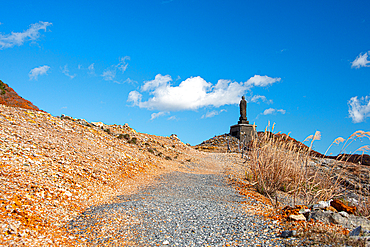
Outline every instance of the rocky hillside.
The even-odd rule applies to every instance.
[[[0,80],[0,104],[6,105],[9,106],[22,107],[20,108],[35,110],[40,111],[40,109],[29,101],[21,97],[10,87],[6,84]]]
[[[127,125],[106,125],[100,122],[90,123],[82,119],[76,119],[67,116],[55,117],[45,112],[8,106],[0,104],[0,242],[9,244],[16,243],[22,243],[27,246],[31,243],[38,245],[48,245],[52,243],[57,246],[68,245],[68,236],[63,232],[61,227],[72,218],[89,206],[103,203],[117,195],[132,191],[140,184],[149,182],[153,175],[164,172],[168,169],[184,166],[191,161],[195,161],[201,154],[183,143],[174,134],[170,137],[160,137],[136,132]]]

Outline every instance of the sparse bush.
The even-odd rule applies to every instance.
[[[6,91],[6,89],[5,82],[4,84],[1,80],[0,83],[0,87],[1,95],[5,95]]]
[[[130,139],[132,140],[128,141],[130,142],[128,143],[137,144],[137,139],[138,138],[134,137]]]
[[[151,147],[150,149],[149,147],[148,152],[153,153],[154,153],[154,151]]]
[[[166,156],[165,159],[168,160],[172,160],[172,158],[168,156]]]

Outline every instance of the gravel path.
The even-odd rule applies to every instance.
[[[276,232],[268,221],[256,215],[251,215],[245,212],[239,204],[244,201],[252,203],[259,203],[237,193],[227,182],[226,178],[220,171],[220,155],[210,155],[207,164],[215,164],[214,174],[193,173],[177,171],[159,176],[156,183],[145,187],[135,194],[119,197],[116,203],[109,204],[92,207],[70,223],[70,231],[76,235],[76,242],[82,245],[97,246],[119,246],[123,245],[132,246],[260,246],[284,246],[282,240],[276,237]]]

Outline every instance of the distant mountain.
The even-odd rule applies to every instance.
[[[29,101],[21,97],[10,87],[6,84],[0,80],[0,104],[3,104],[7,106],[19,107],[22,108],[34,110],[41,111],[38,107],[34,105]]]

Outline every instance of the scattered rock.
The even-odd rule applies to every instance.
[[[330,206],[330,201],[326,202],[325,201],[322,201],[318,202],[318,204],[313,205],[313,209],[315,210],[316,209],[325,209]]]
[[[339,212],[340,215],[347,218],[349,217],[349,214],[347,212],[343,211]]]
[[[351,215],[349,217],[349,221],[352,226],[351,228],[361,226],[362,228],[362,229],[370,231],[370,220],[367,219],[363,217]]]
[[[343,203],[343,202],[338,199],[333,199],[335,200],[331,201],[330,205],[336,209],[338,211],[344,211],[350,214],[354,214],[354,213],[356,210],[356,206],[348,206]]]
[[[104,127],[105,124],[101,122],[91,122],[91,123],[93,126],[101,128]]]
[[[313,220],[316,221],[320,221],[327,224],[333,223],[334,224],[340,225],[348,229],[352,229],[361,226],[363,230],[364,229],[366,230],[370,230],[370,220],[367,219],[363,217],[351,215],[343,211],[336,213],[332,211],[328,211],[317,210],[310,212],[307,218],[307,221]]]
[[[175,140],[180,141],[180,140],[176,134],[171,134],[170,138],[173,140]]]
[[[320,221],[327,224],[331,223],[330,218],[330,216],[334,213],[330,211],[326,211],[316,210],[310,213],[307,219],[307,221],[310,221],[311,219],[315,221]]]
[[[330,206],[325,209],[328,211],[338,212],[334,207]]]
[[[359,236],[361,232],[362,227],[360,226],[358,226],[358,227],[352,230],[349,234],[349,236]]]
[[[306,219],[304,215],[302,214],[295,215],[291,214],[293,215],[289,215],[289,218],[296,221],[306,221]]]
[[[286,230],[282,232],[280,236],[280,237],[284,238],[293,237],[291,236],[296,236],[297,232],[294,230]]]
[[[171,243],[167,240],[165,240],[165,242],[164,240],[162,244],[165,245],[169,245]]]

